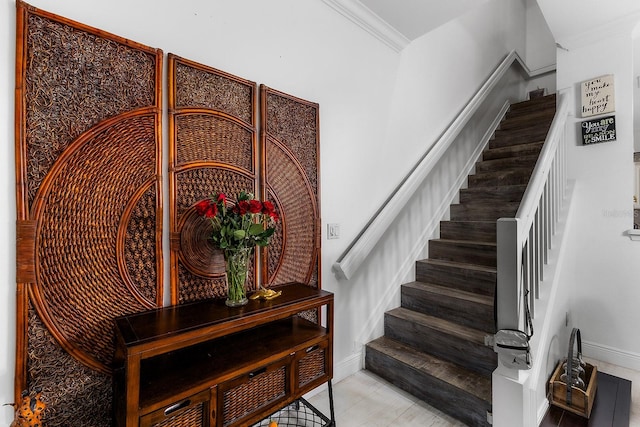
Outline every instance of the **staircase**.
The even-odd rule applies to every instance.
[[[460,190],[459,204],[450,206],[450,220],[440,222],[440,239],[429,241],[429,259],[416,261],[416,281],[401,286],[401,307],[388,311],[384,319],[384,336],[366,344],[365,368],[446,413],[471,426],[487,426],[491,406],[491,375],[497,364],[497,356],[490,347],[484,345],[484,336],[495,333],[494,298],[496,283],[496,219],[503,217],[514,217],[555,113],[555,94],[512,105],[476,166],[476,174],[468,176],[468,188]]]

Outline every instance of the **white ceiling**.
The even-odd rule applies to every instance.
[[[397,51],[401,51],[410,42],[489,0],[322,0],[327,4]],[[633,25],[640,20],[640,0],[525,0],[528,5],[538,3],[556,42],[568,47],[578,40],[601,37],[613,29],[621,30]]]
[[[431,0],[360,0],[361,3],[409,40],[413,40],[425,34],[458,16],[463,14],[471,8],[476,6],[487,0],[441,0],[437,1]]]
[[[579,37],[595,37],[602,36],[603,26],[627,27],[640,19],[640,0],[537,0],[552,33],[556,41],[563,44],[568,43]]]

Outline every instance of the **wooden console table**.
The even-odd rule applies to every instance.
[[[244,307],[228,308],[222,300],[211,300],[147,311],[116,319],[116,350],[114,380],[114,417],[116,426],[158,427],[162,426],[229,427],[252,424],[300,398],[305,393],[333,378],[333,294],[301,284],[289,284],[279,287],[283,295],[271,301],[251,300]],[[325,327],[321,321],[323,306],[326,314]],[[306,318],[317,318],[317,323]]]

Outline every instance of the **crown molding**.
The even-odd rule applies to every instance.
[[[324,3],[354,23],[397,52],[402,51],[410,42],[410,40],[365,6],[358,0],[323,0]]]

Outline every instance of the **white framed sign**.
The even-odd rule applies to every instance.
[[[611,74],[598,77],[581,83],[581,117],[587,117],[608,113],[615,111],[614,88],[614,76]]]

